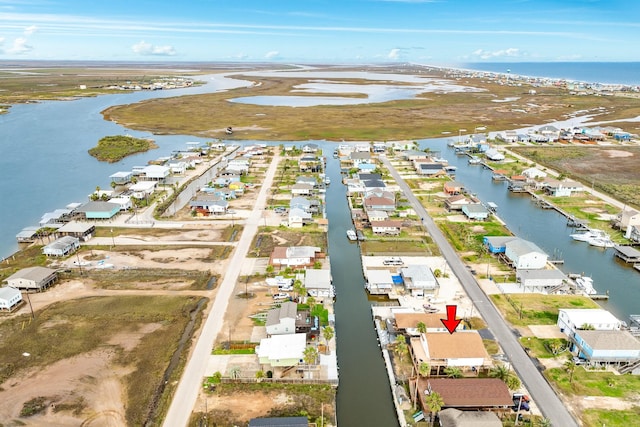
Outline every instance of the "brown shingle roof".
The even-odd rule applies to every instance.
[[[459,331],[452,334],[445,332],[437,332],[425,334],[428,345],[430,358],[437,359],[468,358],[490,358],[485,348],[481,338],[477,331]]]
[[[512,397],[508,388],[502,380],[495,378],[465,378],[453,379],[440,378],[436,379],[421,379],[419,386],[424,396],[424,389],[430,386],[431,390],[440,394],[444,402],[444,407],[455,407],[459,408],[468,407],[494,407],[509,406],[513,405]]]
[[[429,313],[396,313],[395,316],[396,329],[405,330],[408,328],[417,328],[417,324],[420,322],[424,323],[427,328],[442,328],[444,327],[440,319],[444,318],[446,317],[444,313],[437,313],[433,314]]]

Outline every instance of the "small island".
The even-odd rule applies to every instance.
[[[88,150],[90,155],[101,161],[106,161],[111,163],[116,162],[130,155],[147,151],[158,147],[153,140],[137,138],[127,135],[115,135],[101,138],[98,142],[97,146]]]

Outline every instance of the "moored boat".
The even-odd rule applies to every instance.
[[[592,277],[584,276],[583,275],[576,278],[575,281],[579,289],[583,291],[587,294],[589,295],[593,295],[597,293],[593,285],[593,281]]]
[[[615,243],[608,237],[597,237],[588,240],[588,243],[593,246],[607,248],[614,247]]]
[[[571,234],[570,237],[577,241],[581,241],[588,242],[591,240],[599,238],[607,238],[608,240],[608,236],[603,230],[595,229],[588,229],[587,231],[576,233]]]
[[[348,229],[346,232],[347,236],[350,241],[355,241],[357,240],[357,236],[356,232],[352,229]]]

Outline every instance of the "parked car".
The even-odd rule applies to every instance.
[[[280,292],[273,295],[273,297],[274,300],[282,300],[289,299],[290,297],[289,293],[285,292]]]

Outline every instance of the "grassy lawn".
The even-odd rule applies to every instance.
[[[604,426],[609,427],[628,427],[637,425],[638,421],[640,418],[640,406],[637,406],[630,410],[619,410],[615,411],[595,409],[590,409],[583,412],[582,417],[585,427],[600,427]]]
[[[180,283],[187,283],[182,289],[202,290],[206,289],[208,282],[213,278],[213,284],[217,283],[217,277],[206,271],[190,271],[175,269],[141,269],[119,270],[93,270],[84,270],[84,277],[91,279],[93,281],[92,285],[104,289],[139,289],[141,284],[146,289],[150,288],[155,289],[170,289],[173,284]]]
[[[249,256],[264,257],[269,257],[276,246],[286,246],[290,245],[299,246],[307,246],[320,247],[322,252],[327,250],[327,233],[316,230],[312,231],[291,229],[271,227],[260,227],[259,231],[254,237]]]
[[[52,304],[39,312],[33,320],[26,314],[0,323],[0,335],[3,339],[0,345],[0,383],[25,370],[47,366],[56,362],[106,346],[111,339],[119,333],[136,330],[146,324],[160,324],[161,328],[144,336],[139,344],[128,352],[116,346],[110,346],[117,352],[116,363],[131,367],[132,371],[125,379],[126,396],[125,400],[127,425],[144,425],[153,411],[154,401],[160,404],[167,396],[161,397],[164,387],[163,375],[166,371],[170,360],[178,348],[178,343],[190,319],[190,313],[197,309],[198,299],[193,297],[120,296],[116,297],[93,297]],[[32,356],[27,358],[22,355],[26,348]],[[171,379],[180,374],[174,371]]]
[[[574,370],[572,381],[570,383],[570,375],[565,369],[559,368],[553,368],[545,371],[545,375],[564,393],[570,396],[604,396],[620,398],[633,399],[637,399],[637,394],[640,389],[640,377],[632,375],[618,375],[608,371],[587,370],[580,366]]]
[[[558,310],[561,308],[600,308],[597,304],[587,297],[570,295],[550,295],[528,294],[495,294],[490,296],[494,303],[506,319],[512,324],[517,326],[540,325],[553,325],[557,323]]]
[[[430,240],[430,238],[421,239],[416,236],[416,240],[395,240],[391,239],[385,240],[367,240],[361,243],[361,251],[363,255],[368,256],[391,254],[395,255],[422,256],[436,256],[440,254],[439,250]]]
[[[543,339],[534,337],[521,337],[520,342],[523,347],[528,349],[530,355],[537,358],[550,358],[565,357],[567,345],[567,340],[558,338]],[[554,347],[557,354],[553,353]]]

